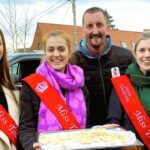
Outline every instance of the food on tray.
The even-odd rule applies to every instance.
[[[132,132],[119,129],[120,130],[114,129],[107,129],[99,127],[90,129],[85,129],[70,131],[66,131],[47,133],[43,133],[39,134],[39,142],[43,145],[56,146],[60,148],[65,148],[69,147],[73,145],[77,147],[84,146],[90,146],[90,148],[93,144],[97,144],[97,146],[114,145],[118,145],[133,144],[136,140],[135,136]],[[130,139],[131,137],[132,139],[132,140]]]

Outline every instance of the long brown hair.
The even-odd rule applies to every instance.
[[[9,69],[9,67],[7,59],[6,49],[6,45],[3,33],[0,29],[0,35],[2,39],[3,49],[3,55],[0,61],[0,85],[2,85],[6,87],[7,88],[12,91],[13,90],[15,90],[15,88],[10,76]]]

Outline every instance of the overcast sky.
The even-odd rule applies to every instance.
[[[77,25],[81,25],[82,16],[85,10],[90,7],[94,6],[98,6],[102,8],[107,10],[109,14],[113,17],[114,21],[114,23],[118,29],[122,30],[135,31],[143,31],[143,29],[150,29],[150,18],[149,20],[150,14],[150,0],[76,0],[76,21]],[[43,22],[52,23],[65,24],[72,25],[73,23],[73,18],[71,0],[16,0],[18,4],[23,5],[27,4],[28,10],[28,12],[27,12],[29,16],[34,18],[36,25],[36,22]],[[0,4],[3,1],[3,2],[7,2],[7,0],[1,0],[0,0]]]
[[[115,26],[121,30],[136,31],[143,31],[143,29],[147,29],[148,27],[150,30],[150,21],[149,17],[150,13],[150,0],[77,0],[76,4],[77,10],[77,16],[80,16],[80,12],[80,10],[84,10],[81,13],[82,15],[86,8],[88,8],[92,6],[98,6],[102,8],[107,10],[109,14],[113,17]],[[81,23],[81,16],[80,19],[80,20],[78,20],[79,25]]]
[[[85,10],[90,7],[94,6],[98,6],[102,8],[107,10],[109,14],[113,17],[115,26],[121,30],[138,31],[142,32],[144,28],[145,29],[150,28],[150,18],[149,20],[150,12],[150,0],[76,0],[76,15],[77,25],[81,25],[82,16]],[[53,13],[55,17],[50,17],[53,18],[48,21],[50,21],[58,23],[73,24],[73,18],[72,11],[72,7],[68,5],[66,5],[66,7],[58,9],[57,11]],[[49,3],[46,3],[50,6],[50,0],[47,0]],[[59,18],[60,16],[60,20]]]
[[[76,8],[76,25],[81,26],[83,12],[88,8],[95,6],[97,6],[107,10],[109,14],[113,17],[114,22],[113,23],[119,30],[130,31],[134,31],[141,32],[145,29],[150,29],[150,0],[75,0]],[[18,24],[19,22],[20,24],[22,17],[22,13],[27,15],[29,20],[30,23],[31,21],[32,28],[31,35],[29,41],[29,45],[33,44],[32,43],[36,27],[38,22],[54,23],[59,24],[73,25],[74,19],[73,20],[72,5],[72,0],[5,0],[0,0],[0,13],[5,11],[5,9],[3,9],[2,5],[7,5],[5,4],[9,1],[12,3],[16,1],[17,7]]]

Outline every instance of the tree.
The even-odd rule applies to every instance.
[[[107,12],[107,10],[105,10],[106,14],[107,14],[109,23],[109,27],[112,29],[117,29],[115,26],[115,24],[113,24],[114,20],[112,16],[108,14],[110,13]]]
[[[21,47],[24,49],[24,53],[28,44],[27,37],[29,33],[30,29],[31,25],[30,27],[32,21],[29,22],[28,13],[28,12],[25,7],[21,6],[21,7],[16,5],[16,0],[2,0],[0,4],[0,16],[1,20],[0,23],[0,27],[3,31],[7,40],[7,45],[9,45],[8,50],[13,50],[14,52],[18,52],[20,46]]]

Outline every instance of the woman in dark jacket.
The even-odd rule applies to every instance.
[[[59,31],[53,31],[45,35],[44,40],[44,46],[45,58],[37,69],[35,74],[23,79],[23,86],[21,92],[21,113],[19,123],[19,140],[24,150],[37,150],[41,149],[38,139],[38,134],[44,132],[76,129],[79,128],[85,128],[86,124],[86,106],[85,99],[82,88],[84,84],[84,80],[83,71],[79,66],[68,64],[69,57],[71,53],[70,41],[69,37],[65,32]],[[35,83],[35,88],[32,87]],[[42,80],[38,80],[42,78]],[[41,97],[39,93],[42,95]]]
[[[107,123],[119,124],[119,125],[124,127],[125,129],[130,130],[136,133],[137,137],[144,143],[144,149],[149,149],[150,145],[150,133],[146,132],[145,133],[147,134],[146,139],[147,137],[147,142],[144,141],[141,135],[141,131],[140,133],[137,128],[137,124],[138,124],[143,128],[147,129],[147,131],[150,131],[150,125],[149,127],[150,119],[150,32],[146,31],[148,32],[143,32],[138,38],[135,44],[135,49],[134,47],[133,53],[136,59],[136,63],[129,65],[126,71],[126,75],[128,76],[133,87],[139,100],[135,102],[132,106],[128,104],[128,108],[126,106],[125,108],[124,102],[120,99],[122,99],[114,82],[114,88],[111,94],[109,106],[109,110],[107,119]],[[140,111],[139,107],[136,106],[138,102],[143,109],[145,115],[142,115],[139,113]],[[135,109],[134,115],[135,115],[137,120],[133,120],[131,112],[132,108],[133,110]],[[135,99],[131,99],[132,102]],[[131,110],[128,110],[129,106]],[[139,114],[135,114],[136,111]],[[147,117],[147,123],[146,121],[145,117],[146,119]],[[114,80],[118,80],[117,78]],[[128,96],[126,99],[128,100]],[[131,94],[132,96],[132,91]]]

